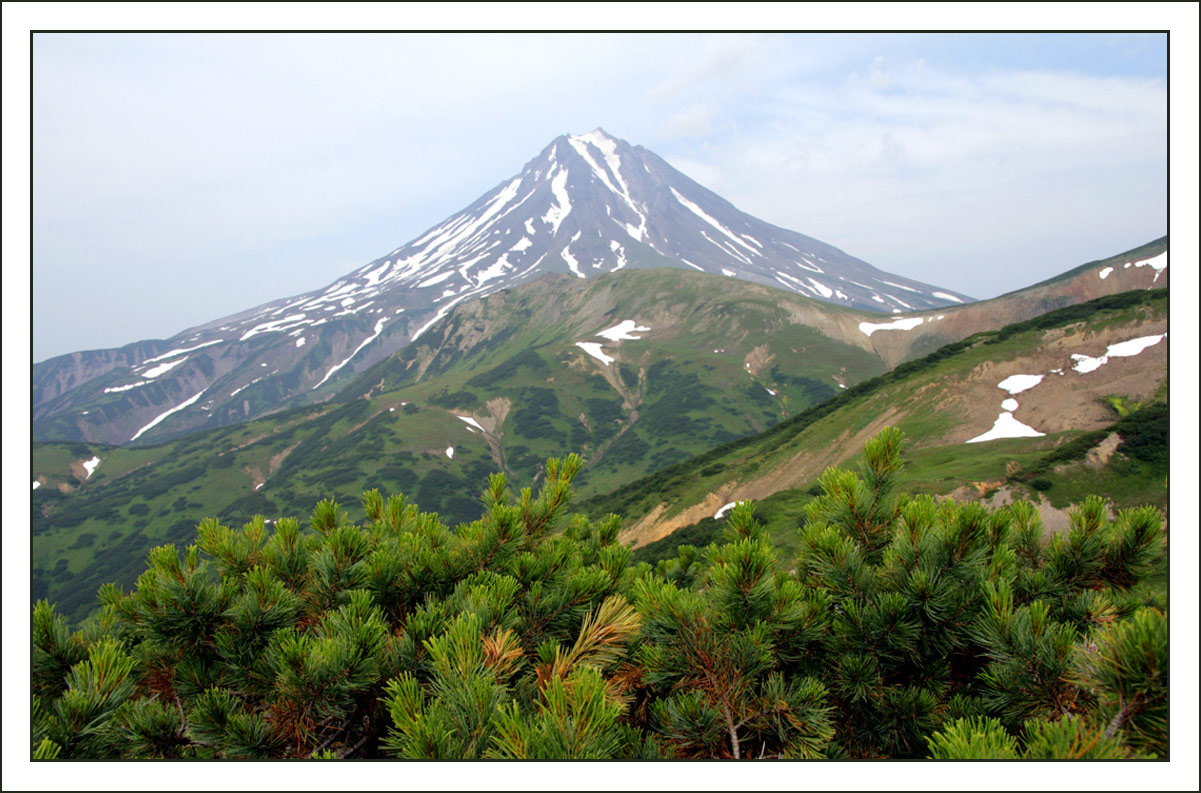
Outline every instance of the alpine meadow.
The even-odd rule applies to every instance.
[[[31,366],[31,757],[35,760],[1169,760],[1169,238],[1154,231],[1088,260],[1062,261],[1023,287],[986,299],[876,267],[828,243],[747,214],[660,156],[600,129],[553,138],[521,169],[423,233],[314,290],[281,298],[156,339],[50,357]]]

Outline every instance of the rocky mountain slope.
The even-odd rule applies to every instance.
[[[415,343],[364,372],[330,401],[148,447],[119,447],[85,443],[35,444],[33,510],[36,591],[90,603],[96,585],[136,573],[146,550],[165,541],[187,542],[202,516],[218,516],[235,526],[255,515],[305,514],[317,500],[332,497],[352,506],[365,488],[402,493],[453,521],[471,519],[479,510],[478,493],[489,472],[505,471],[516,486],[531,484],[543,459],[576,450],[586,458],[579,494],[597,498],[649,474],[652,478],[716,447],[773,427],[789,426],[808,411],[889,372],[897,360],[914,358],[927,348],[999,327],[997,317],[1012,313],[1036,315],[1045,304],[1073,302],[1120,273],[1144,286],[1166,283],[1166,271],[1137,261],[1163,262],[1164,240],[1138,252],[1076,269],[1058,280],[994,301],[892,318],[841,307],[751,283],[677,269],[626,271],[587,280],[559,274],[457,306]],[[659,502],[620,506],[640,527],[633,536],[646,539],[688,523],[714,499],[758,498],[802,484],[820,465],[863,448],[856,431],[809,441],[810,457],[749,461],[771,485],[749,485],[746,476],[713,480],[712,462],[690,467],[656,517],[646,520]],[[858,412],[844,421],[857,428],[901,415],[924,415],[927,423],[982,435],[1003,410],[1003,394],[956,396],[959,413],[941,411],[947,397],[936,379],[889,397],[874,416]],[[959,416],[968,407],[982,409],[995,401],[995,416]],[[1096,357],[1106,349],[1090,343],[1067,351]],[[1040,429],[1049,435],[1081,429],[1070,422]],[[1101,383],[1120,367],[1104,367],[1086,382]],[[1146,301],[1166,290],[1142,288],[1129,294]],[[990,361],[1008,348],[981,346]],[[1088,401],[1093,424],[1105,409]],[[1019,421],[1033,405],[1020,395]],[[1030,350],[1051,342],[1030,336]],[[1126,383],[1118,393],[1142,399]],[[676,502],[693,492],[695,503]],[[1140,382],[1159,382],[1143,372]]]
[[[185,331],[170,339],[60,356],[35,365],[33,373],[33,431],[37,440],[82,440],[118,444],[156,442],[198,429],[224,426],[292,406],[323,402],[360,372],[426,334],[455,307],[552,273],[585,279],[624,269],[677,268],[759,283],[845,307],[892,313],[958,305],[971,301],[967,296],[878,270],[824,242],[754,219],[671,167],[654,153],[598,131],[555,139],[519,173],[424,234],[317,291],[277,301]]]
[[[865,441],[887,425],[900,428],[909,437],[909,490],[1000,504],[1022,496],[1042,505],[1044,522],[1052,531],[1066,527],[1066,507],[1092,493],[1104,496],[1120,507],[1150,504],[1167,509],[1168,292],[1142,290],[1096,299],[993,331],[979,333],[854,387],[756,437],[736,441],[590,500],[582,508],[597,515],[614,510],[626,518],[622,538],[635,546],[658,543],[668,548],[685,541],[704,545],[722,513],[741,500],[761,501],[766,517],[780,509],[793,517],[791,528],[781,525],[778,539],[785,545],[794,542],[797,511],[827,467],[854,463]]]

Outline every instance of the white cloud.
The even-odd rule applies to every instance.
[[[745,211],[831,243],[882,268],[983,297],[1023,286],[1087,260],[1145,242],[1166,231],[1166,89],[1162,81],[997,69],[959,73],[911,62],[868,59],[842,82],[798,81],[783,91],[772,122],[721,141],[706,141],[704,163],[721,174],[724,195]],[[1088,255],[1071,253],[1085,237],[1097,245]]]

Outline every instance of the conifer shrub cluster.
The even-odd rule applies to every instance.
[[[156,548],[132,592],[103,587],[100,610],[73,633],[48,601],[37,602],[32,619],[33,758],[579,758],[1119,758],[1168,756],[1167,606],[1137,586],[1163,549],[1162,518],[1151,508],[1128,510],[1111,520],[1101,499],[1091,498],[1073,512],[1069,532],[1046,538],[1036,510],[1024,501],[999,510],[900,493],[902,435],[891,428],[869,442],[861,470],[828,469],[798,522],[803,547],[796,559],[779,559],[748,503],[733,508],[718,540],[704,549],[687,545],[656,565],[632,563],[615,515],[595,521],[566,512],[580,457],[548,461],[541,491],[512,494],[502,475],[491,476],[479,520],[451,529],[401,496],[363,495],[364,525],[351,525],[333,501],[319,502],[305,529],[293,518],[269,526],[259,517],[236,530],[211,519],[200,524],[195,545]]]

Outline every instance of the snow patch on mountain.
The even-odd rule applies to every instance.
[[[614,271],[619,270],[625,267],[627,263],[624,246],[615,240],[611,240],[610,243],[610,249],[617,254],[618,258]]]
[[[609,191],[618,196],[639,218],[639,225],[624,223],[625,230],[636,240],[642,243],[646,234],[647,220],[646,216],[630,194],[628,185],[621,174],[621,160],[616,151],[617,142],[598,129],[584,135],[569,137],[568,142],[584,160]],[[600,166],[591,155],[590,146],[595,148],[601,153],[608,171]],[[607,178],[610,173],[617,182],[617,187]]]
[[[192,397],[176,406],[160,414],[150,422],[138,430],[129,440],[131,442],[135,440],[147,431],[156,426],[170,416],[185,409],[195,403],[205,392],[207,388],[202,390]]]
[[[577,232],[572,238],[570,243],[564,247],[560,254],[563,259],[568,265],[569,269],[579,278],[586,278],[585,274],[579,269],[578,262],[574,256],[570,252],[570,244],[575,242],[580,237],[580,232]]]
[[[282,319],[270,321],[256,325],[246,332],[240,337],[239,341],[245,341],[260,333],[275,332],[292,329],[295,325],[306,321],[306,313],[287,315]],[[314,300],[311,304],[315,304]]]
[[[584,352],[600,361],[607,366],[615,360],[614,358],[609,356],[604,353],[602,344],[593,342],[575,342],[576,346],[580,347]]]
[[[440,320],[458,303],[476,294],[476,290],[462,295],[442,306],[433,318],[428,321],[411,336],[410,341],[415,341],[422,335],[432,326]]]
[[[1014,395],[1030,389],[1037,385],[1044,379],[1045,375],[1016,374],[1009,377],[998,383],[998,387],[1012,395]]]
[[[170,361],[151,368],[143,372],[141,376],[151,379],[156,378],[188,360],[186,357],[174,361]]]
[[[861,322],[858,326],[859,330],[869,337],[875,332],[883,330],[910,330],[922,324],[924,320],[920,317],[914,317],[910,318],[898,319],[888,323],[877,323]]]
[[[230,394],[230,399],[236,395],[250,386],[262,380],[264,376],[260,376],[252,380],[244,385],[237,388],[232,392]]]
[[[911,287],[901,284],[881,279],[881,282],[887,285],[920,294],[920,291]]]
[[[714,218],[706,213],[701,207],[683,196],[673,187],[669,187],[670,191],[680,203],[703,220],[737,244],[756,255],[761,255],[757,250],[732,232]],[[748,264],[752,263],[747,259]]]
[[[751,260],[733,248],[729,243],[712,239],[703,229],[700,234],[708,241],[719,248],[723,253],[733,256],[743,263],[749,265],[753,264]]]
[[[965,443],[975,443],[1004,438],[1039,437],[1046,435],[1015,419],[1011,412],[1007,411],[1000,413],[993,426],[989,431],[967,441]]]
[[[956,303],[964,303],[963,300],[951,294],[940,291],[931,292],[932,296],[940,299],[952,301]]]
[[[651,330],[651,328],[638,325],[634,320],[624,320],[620,323],[612,327],[595,334],[615,342],[625,339],[634,340],[639,340],[643,337],[630,335],[633,332],[646,332]]]
[[[724,505],[714,514],[713,519],[718,520],[722,519],[729,511],[743,502],[741,501],[734,501],[736,502],[731,502]]]
[[[456,416],[470,426],[467,428],[473,427],[477,428],[481,432],[486,432],[486,430],[480,425],[476,419],[468,416]]]
[[[507,270],[511,269],[512,267],[507,258],[508,254],[504,253],[492,265],[478,272],[475,276],[475,286],[480,286],[489,280],[503,276]]]
[[[825,298],[829,298],[833,296],[833,290],[809,276],[808,280],[815,290]]]
[[[804,283],[795,277],[782,271],[776,271],[776,278],[777,280],[793,289],[794,291],[806,286]]]
[[[1146,349],[1157,344],[1167,336],[1167,333],[1133,339],[1108,346],[1105,354],[1098,357],[1092,357],[1081,354],[1072,354],[1071,358],[1077,363],[1072,364],[1072,369],[1080,373],[1088,373],[1094,371],[1107,363],[1111,357],[1129,357],[1137,355]]]
[[[1150,266],[1156,273],[1153,284],[1168,266],[1168,252],[1164,251],[1159,254],[1151,258],[1134,262],[1127,262],[1123,268]]]
[[[557,202],[541,219],[552,226],[551,236],[555,236],[563,220],[571,212],[571,204],[570,197],[565,187],[568,174],[568,170],[560,168],[555,175],[551,182],[551,190]]]
[[[147,364],[152,363],[216,344],[222,343],[223,339],[217,339],[187,348],[178,348],[145,360],[141,364]]]
[[[373,286],[377,284],[385,272],[391,267],[391,261],[385,261],[382,265],[364,274],[363,276],[367,286]]]
[[[103,388],[103,393],[117,393],[126,391],[149,384],[149,381],[139,381],[134,383],[121,386]]]
[[[94,457],[81,463],[86,472],[85,479],[89,478],[101,461],[101,457],[95,456]]]
[[[345,359],[330,369],[322,379],[314,386],[309,390],[314,390],[323,384],[334,374],[342,368],[354,358],[363,348],[380,335],[388,319],[380,319],[375,324],[373,333],[368,337]]]

